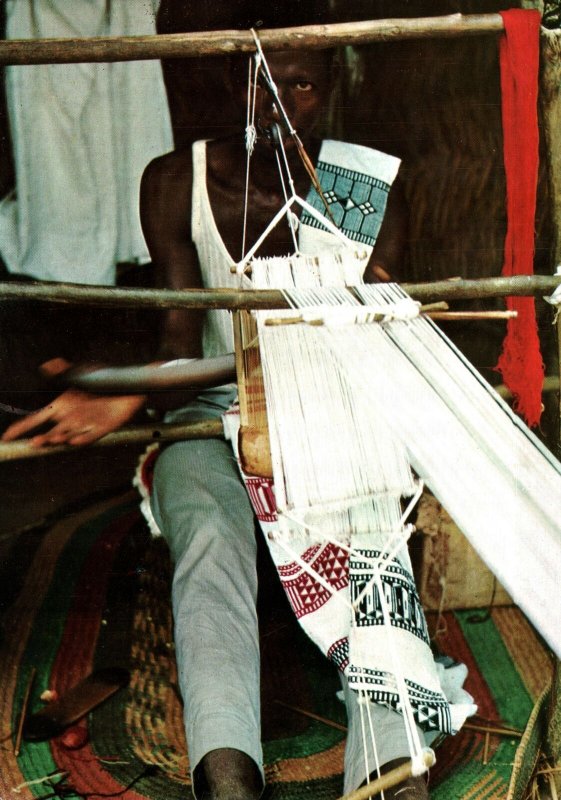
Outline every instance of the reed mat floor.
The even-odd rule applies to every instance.
[[[128,491],[90,500],[36,526],[0,539],[0,686],[0,800],[123,798],[127,800],[190,800],[189,766],[177,681],[169,600],[171,570],[165,542],[151,538],[139,514],[137,495]],[[333,800],[341,794],[345,712],[336,695],[339,677],[302,633],[288,611],[263,553],[261,616],[263,733],[267,781],[264,800]],[[485,612],[447,613],[438,620],[438,647],[469,666],[468,687],[479,705],[478,725],[524,729],[535,702],[551,677],[551,661],[542,643],[516,608],[508,607]],[[429,779],[433,800],[504,800],[520,738],[466,729],[437,748],[437,763]],[[16,757],[14,746],[24,698],[29,691],[29,710],[42,708],[41,693],[48,688],[62,694],[95,668],[124,667],[132,673],[130,683],[78,724],[87,731],[87,743],[78,750],[67,749],[61,739],[37,743],[23,741]],[[315,720],[301,711],[320,716]]]

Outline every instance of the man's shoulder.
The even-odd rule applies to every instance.
[[[144,182],[156,186],[163,184],[167,185],[181,183],[188,181],[190,186],[192,175],[192,152],[190,146],[172,151],[157,157],[151,161],[145,169],[143,178]]]
[[[167,153],[151,161],[145,169],[142,177],[140,197],[141,216],[143,227],[151,225],[160,230],[185,232],[191,213],[191,203],[193,176],[192,160],[190,147]]]
[[[229,136],[210,140],[206,144],[206,162],[208,167],[207,178],[212,182],[230,186],[235,183],[245,180],[245,170],[242,165],[246,163],[246,152],[243,138],[239,136]]]

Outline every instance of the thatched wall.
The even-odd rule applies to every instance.
[[[358,96],[348,98],[345,127],[349,138],[397,154],[403,161],[401,173],[410,210],[410,236],[406,275],[413,280],[427,280],[454,277],[480,277],[500,274],[505,228],[505,193],[502,160],[499,79],[496,37],[482,37],[477,39],[398,42],[363,48],[364,78]],[[487,326],[450,326],[448,331],[491,380],[495,377],[491,369],[496,362],[503,331],[502,324],[493,323]]]
[[[348,94],[344,107],[343,131],[351,139],[400,155],[403,162],[401,172],[410,209],[410,243],[406,273],[411,280],[491,276],[501,273],[506,220],[497,36],[484,36],[470,39],[397,42],[360,48],[364,75],[359,91]],[[497,322],[485,324],[450,325],[447,331],[492,383],[500,379],[494,369],[505,329]],[[406,0],[382,4],[391,16],[450,12],[481,13],[512,7],[515,3],[493,2],[426,3]],[[540,183],[537,231],[536,271],[551,272],[551,233],[547,211],[547,172],[544,161]],[[551,315],[542,303],[539,309],[542,320],[544,350],[551,361],[554,354]],[[355,9],[366,15],[371,3],[358,2]]]

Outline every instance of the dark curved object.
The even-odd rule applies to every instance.
[[[94,393],[122,392],[142,393],[163,390],[194,389],[218,386],[236,381],[235,357],[233,353],[213,358],[195,359],[185,364],[170,366],[147,365],[116,367],[104,367],[91,370],[84,367],[71,368],[57,379],[65,385]]]
[[[25,741],[43,741],[61,735],[65,729],[76,722],[119,690],[128,684],[130,680],[130,672],[123,668],[103,668],[95,671],[55,701],[49,703],[38,712],[27,717],[24,724],[22,734]]]

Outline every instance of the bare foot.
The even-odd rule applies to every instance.
[[[220,748],[210,752],[202,759],[195,772],[195,783],[198,799],[203,800],[258,800],[263,790],[263,784],[261,775],[254,761],[246,754],[238,750],[230,748]]]

